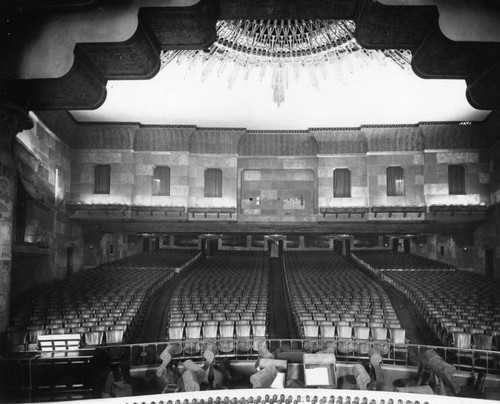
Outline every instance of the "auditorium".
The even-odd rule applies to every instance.
[[[4,0],[0,10],[0,403],[50,402],[120,404],[405,404],[487,403],[500,401],[500,4],[491,0],[36,0]]]

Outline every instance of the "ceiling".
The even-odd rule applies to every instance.
[[[228,88],[228,78],[231,74],[231,65],[220,78],[214,72],[206,81],[201,82],[202,68],[201,64],[189,70],[188,62],[169,64],[150,80],[140,81],[135,80],[109,81],[106,87],[107,97],[103,105],[95,110],[81,110],[71,111],[77,121],[136,122],[147,124],[194,125],[201,127],[238,127],[253,130],[303,130],[316,127],[354,127],[377,124],[414,124],[425,121],[482,121],[491,111],[474,109],[467,101],[465,94],[466,86],[464,80],[430,80],[419,78],[410,71],[402,69],[394,63],[388,62],[385,67],[372,60],[365,67],[354,61],[350,64],[356,64],[351,74],[344,65],[341,81],[333,67],[329,67],[326,79],[318,74],[318,90],[313,87],[306,68],[301,68],[298,80],[290,77],[288,87],[285,91],[285,101],[279,106],[273,101],[272,72],[268,70],[264,79],[260,81],[258,69],[253,70],[246,81],[241,75],[232,88]]]
[[[500,12],[497,4],[489,0],[466,1],[430,0],[251,0],[131,0],[123,3],[110,0],[8,0],[0,4],[0,11],[8,17],[0,29],[0,102],[8,101],[28,110],[69,110],[77,120],[122,121],[138,121],[142,123],[245,127],[251,129],[305,129],[311,127],[358,126],[364,124],[410,124],[422,121],[480,121],[492,110],[500,109]],[[172,49],[205,49],[215,41],[217,20],[246,19],[350,19],[356,22],[355,39],[365,49],[409,49],[412,53],[411,73],[371,66],[348,77],[344,84],[332,73],[326,81],[319,79],[319,91],[311,87],[306,73],[297,83],[292,82],[286,92],[284,103],[279,108],[274,104],[268,78],[262,82],[251,77],[248,81],[240,80],[228,91],[225,79],[211,78],[202,84],[195,70],[185,76],[185,66],[170,66],[160,71],[160,51]]]

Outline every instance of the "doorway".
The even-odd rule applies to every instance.
[[[486,248],[484,249],[485,263],[485,275],[488,277],[494,277],[494,250],[491,248]]]
[[[72,275],[73,273],[73,261],[74,247],[70,246],[71,247],[67,247],[67,253],[66,272],[66,276],[68,277]]]

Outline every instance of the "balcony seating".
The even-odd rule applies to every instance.
[[[500,287],[500,281],[469,272],[456,271],[454,272],[395,272],[384,274],[385,278],[411,299],[435,334],[446,345],[451,345],[453,332],[465,332],[471,335],[476,334],[492,335],[493,339],[499,330],[495,315],[500,311],[500,301],[498,301],[498,291]],[[493,343],[492,349],[499,349]]]
[[[197,254],[197,250],[162,250],[158,252],[141,254],[111,263],[99,268],[83,270],[63,280],[58,280],[30,291],[30,298],[23,301],[13,318],[18,324],[23,323],[25,328],[29,333],[29,348],[33,349],[37,341],[37,334],[54,334],[77,333],[82,336],[90,331],[94,332],[123,331],[122,333],[109,333],[117,336],[108,338],[114,343],[123,342],[132,336],[141,321],[149,298],[154,291],[170,279],[174,274],[174,267],[182,266]],[[108,341],[104,338],[100,341]]]
[[[365,356],[373,345],[370,329],[374,327],[400,328],[399,321],[386,293],[381,286],[375,283],[346,259],[330,252],[289,252],[285,253],[286,280],[294,317],[300,336],[309,340],[324,338],[330,340],[330,348],[337,349],[339,354],[349,355],[354,353]],[[386,355],[388,351],[387,328],[382,342],[378,342],[380,353]],[[319,343],[318,347],[325,348],[326,344]],[[318,327],[322,332],[318,334]]]
[[[233,351],[236,347],[240,351],[247,351],[251,348],[251,344],[241,342],[245,340],[265,338],[268,295],[267,256],[263,253],[236,251],[238,252],[220,251],[208,260],[203,260],[197,263],[191,268],[188,276],[182,280],[174,292],[170,303],[169,328],[181,319],[187,323],[197,321],[203,331],[203,339],[218,339],[218,350],[227,353]],[[237,345],[233,342],[235,338],[241,340]],[[169,332],[169,339],[173,333]],[[247,287],[253,285],[252,289]],[[186,331],[186,342],[188,336]]]

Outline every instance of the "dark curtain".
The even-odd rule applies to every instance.
[[[461,165],[448,165],[448,175],[449,193],[450,195],[465,194],[465,168]]]
[[[404,196],[404,182],[403,171],[402,167],[387,167],[387,196]]]
[[[351,174],[350,170],[346,169],[335,169],[333,174],[333,179],[334,197],[351,197]]]
[[[222,171],[219,169],[207,169],[205,172],[205,197],[222,197]]]
[[[94,194],[110,194],[110,165],[98,165],[95,167],[94,180]]]
[[[155,196],[166,196],[170,195],[170,168],[167,166],[158,166],[154,169],[152,189],[153,190],[152,194]]]

